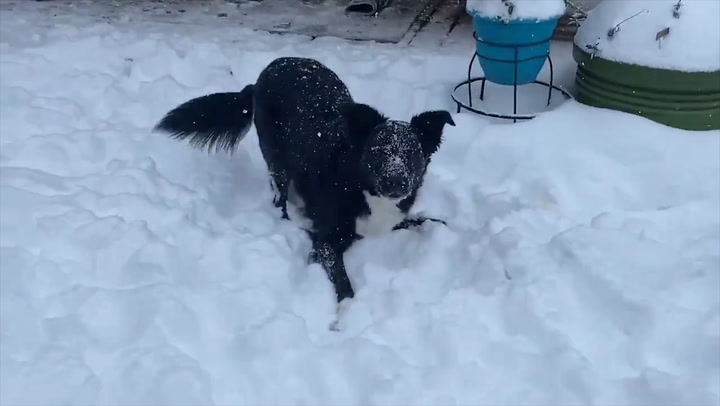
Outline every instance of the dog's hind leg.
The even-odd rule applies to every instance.
[[[282,134],[276,123],[277,119],[273,106],[266,103],[262,103],[256,107],[255,117],[255,121],[260,149],[270,175],[272,179],[271,184],[271,188],[275,193],[273,200],[273,204],[282,210],[282,219],[289,219],[287,211],[287,204],[289,189],[290,178],[285,158],[285,147],[279,134]]]
[[[270,173],[274,184],[275,195],[273,199],[274,206],[282,209],[282,219],[289,219],[287,211],[287,204],[289,189],[289,179],[286,172],[282,170],[277,170],[276,168],[272,168]]]

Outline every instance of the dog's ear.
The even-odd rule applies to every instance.
[[[364,143],[369,136],[372,129],[383,122],[387,121],[387,118],[373,108],[368,105],[360,103],[348,103],[340,106],[340,113],[346,122],[350,137],[355,142]]]
[[[442,140],[442,134],[445,124],[456,126],[450,113],[444,110],[438,110],[436,111],[428,111],[420,114],[413,117],[410,124],[413,130],[417,133],[425,155],[429,157],[438,150]]]

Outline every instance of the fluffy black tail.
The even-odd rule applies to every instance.
[[[248,85],[240,92],[215,93],[189,100],[167,113],[154,128],[154,130],[169,133],[170,137],[181,140],[188,139],[191,146],[201,149],[232,152],[251,128],[253,116],[253,101],[254,85]]]

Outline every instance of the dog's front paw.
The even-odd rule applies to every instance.
[[[411,218],[407,218],[393,228],[393,231],[403,229],[408,229],[412,227],[418,227],[427,221],[437,222],[447,226],[447,223],[443,220],[427,217],[415,217]]]
[[[432,218],[428,217],[422,217],[423,222],[425,221],[429,221],[443,224],[443,225],[447,226],[447,222],[441,219]]]

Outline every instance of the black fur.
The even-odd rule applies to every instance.
[[[251,128],[253,116],[261,150],[276,189],[275,205],[282,209],[282,216],[287,219],[287,203],[289,186],[291,181],[305,205],[304,213],[313,223],[312,229],[308,231],[314,248],[309,257],[322,265],[334,286],[338,302],[355,295],[344,266],[343,253],[360,237],[356,232],[355,221],[371,213],[364,193],[383,198],[400,199],[398,206],[407,218],[393,229],[407,228],[433,219],[407,217],[416,197],[432,155],[440,146],[444,125],[455,125],[448,111],[429,111],[413,117],[409,123],[390,120],[370,106],[354,102],[346,86],[335,73],[319,62],[308,58],[285,57],[274,60],[260,74],[255,84],[246,86],[241,93],[217,93],[190,100],[171,111],[154,127],[178,139],[189,139],[192,145],[202,148],[232,151]]]
[[[223,150],[231,152],[249,130],[252,122],[253,85],[248,85],[240,93],[217,93],[193,99],[179,106],[166,115],[156,126],[154,130],[162,130],[171,132],[171,137],[178,139],[190,138],[190,144],[198,148],[218,151]],[[249,106],[245,109],[237,107]]]

